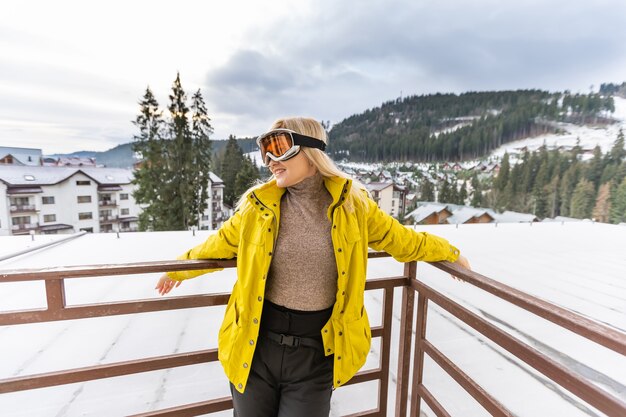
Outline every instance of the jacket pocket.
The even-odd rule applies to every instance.
[[[233,301],[228,304],[224,317],[223,322],[218,335],[218,355],[221,360],[228,360],[232,351],[236,334],[241,326],[236,301]]]
[[[358,223],[357,219],[353,216],[348,215],[346,218],[346,226],[344,230],[344,237],[348,243],[352,243],[361,240],[361,232]]]
[[[357,370],[363,366],[365,362],[370,349],[371,341],[371,331],[368,318],[364,308],[363,307],[361,317],[353,321],[347,322],[345,324],[348,337],[349,348],[352,354],[352,361]]]

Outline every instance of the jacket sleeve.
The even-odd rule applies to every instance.
[[[177,260],[216,259],[231,259],[237,256],[240,237],[240,227],[243,207],[224,223],[216,233],[212,235],[204,242],[189,250],[177,257]],[[206,273],[222,270],[223,268],[214,269],[183,271],[172,271],[166,273],[170,278],[177,281],[193,278]]]
[[[368,245],[375,250],[387,252],[400,262],[419,261],[435,262],[445,260],[454,262],[458,259],[460,251],[445,239],[425,232],[417,232],[400,224],[397,220],[381,210],[373,200],[368,197],[367,202],[367,213]]]

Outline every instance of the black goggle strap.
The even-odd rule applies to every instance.
[[[321,140],[312,137],[299,134],[294,132],[289,132],[292,136],[294,144],[311,148],[315,148],[319,149],[323,151],[325,150],[326,144]]]

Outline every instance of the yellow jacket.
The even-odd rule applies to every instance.
[[[371,331],[364,305],[364,293],[368,247],[391,254],[398,262],[456,260],[460,252],[445,239],[425,233],[419,233],[407,228],[378,208],[375,202],[368,198],[366,206],[354,201],[352,211],[343,204],[350,195],[351,180],[338,177],[324,177],[324,183],[333,199],[327,214],[332,223],[332,238],[338,274],[338,288],[331,318],[322,329],[322,337],[326,356],[334,354],[334,387],[342,386],[364,365],[370,347]],[[266,282],[280,221],[280,201],[285,190],[276,186],[275,181],[271,181],[250,192],[245,203],[218,231],[204,242],[182,255],[177,259],[229,259],[237,257],[237,279],[228,304],[218,338],[218,355],[227,376],[239,392],[244,392],[257,342]],[[168,272],[173,280],[188,279],[214,270]]]

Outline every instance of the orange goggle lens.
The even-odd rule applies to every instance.
[[[280,132],[278,133],[271,134],[261,139],[259,145],[261,150],[262,156],[269,152],[276,157],[279,157],[285,154],[288,150],[292,148],[294,144],[291,135],[287,133]]]

